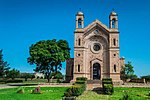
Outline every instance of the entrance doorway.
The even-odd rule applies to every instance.
[[[94,63],[93,66],[93,80],[100,80],[100,64],[98,63]]]

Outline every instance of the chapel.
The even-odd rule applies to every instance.
[[[121,57],[120,56],[119,36],[120,33],[118,29],[118,15],[116,12],[112,11],[109,16],[109,25],[108,27],[101,22],[101,21],[97,19],[95,20],[87,26],[85,28],[84,23],[84,13],[80,11],[76,13],[76,27],[74,33],[74,58],[67,59],[66,64],[66,81],[70,82],[71,81],[75,81],[77,77],[85,77],[89,80],[102,80],[102,78],[112,78],[113,82],[120,82],[120,73],[121,69],[124,65],[124,57],[119,58]]]

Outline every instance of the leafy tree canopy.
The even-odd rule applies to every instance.
[[[20,73],[20,71],[16,69],[13,69],[9,71],[7,75],[8,78],[10,78],[14,79],[18,77],[19,77]]]
[[[141,76],[142,79],[145,79],[146,82],[150,82],[150,75],[145,75],[147,76]]]
[[[137,78],[137,77],[134,73],[134,69],[132,68],[134,68],[131,63],[132,62],[129,62],[126,64],[125,65],[122,69],[121,73],[122,75],[121,74],[121,79],[126,80],[126,79],[130,79]]]
[[[62,64],[60,64],[66,60],[66,59],[70,58],[70,50],[68,42],[66,40],[62,40],[56,41],[56,39],[52,39],[54,40],[46,40],[40,41],[36,43],[31,45],[29,53],[30,53],[30,57],[28,59],[28,63],[32,64],[36,64],[37,67],[36,67],[35,71],[45,73],[45,74],[47,78],[49,83],[49,81],[51,72],[56,72],[57,70],[61,70]]]
[[[25,79],[26,82],[28,78],[31,78],[31,80],[36,77],[34,75],[33,73],[20,73],[20,77],[22,78],[26,78]]]
[[[52,72],[50,76],[51,79],[53,76],[53,79],[63,79],[63,76],[61,72],[59,71],[57,72]]]
[[[133,75],[134,74],[134,70],[132,65],[131,62],[127,62],[129,63],[125,64],[125,74],[129,75]]]
[[[8,63],[6,62],[8,61],[4,61],[3,58],[2,50],[0,50],[0,77],[5,77],[7,74],[10,68]]]

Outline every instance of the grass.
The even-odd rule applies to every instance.
[[[32,90],[36,87],[25,87],[24,91],[26,92],[24,94],[20,94],[16,93],[16,92],[18,88],[2,89],[0,89],[0,100],[62,100],[62,95],[63,97],[64,91],[68,88],[66,87],[41,87],[42,94],[31,94]]]
[[[109,95],[97,94],[96,92],[92,91],[85,91],[81,96],[77,97],[77,100],[118,100],[122,98],[125,93],[125,91],[131,96],[133,100],[150,100],[150,96],[148,96],[148,94],[150,90],[150,88],[133,88],[119,87],[115,87],[114,89],[115,91],[113,95]]]
[[[25,93],[23,94],[19,94],[15,92],[19,89],[17,88],[1,89],[0,90],[0,100],[62,100],[62,97],[64,93],[67,88],[68,87],[41,87],[42,94],[31,94],[31,91],[36,87],[25,87],[24,89]],[[150,96],[148,96],[148,94],[150,90],[150,88],[135,88],[119,87],[115,87],[114,90],[115,91],[113,95],[107,95],[99,94],[93,91],[85,91],[81,96],[77,97],[77,100],[118,100],[123,97],[123,96],[125,93],[125,91],[131,96],[133,100],[150,100]]]

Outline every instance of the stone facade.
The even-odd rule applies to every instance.
[[[76,77],[87,77],[89,81],[90,80],[102,80],[102,78],[112,78],[113,81],[119,82],[120,80],[120,74],[121,66],[124,66],[124,58],[120,58],[119,39],[118,21],[118,17],[117,13],[113,12],[110,13],[109,18],[109,28],[97,19],[90,24],[86,27],[84,27],[84,15],[82,12],[78,12],[76,15],[76,28],[74,32],[74,59],[70,60],[70,59],[67,60],[66,73],[66,78],[69,82],[71,80],[75,81]],[[69,63],[72,62],[73,64]]]

